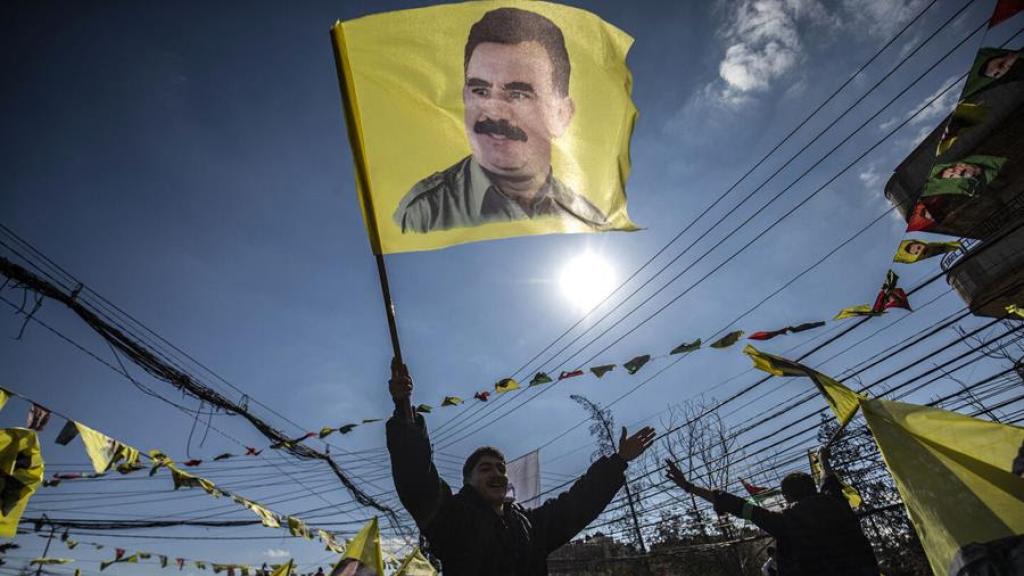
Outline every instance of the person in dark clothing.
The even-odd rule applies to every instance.
[[[393,478],[400,501],[413,518],[427,541],[430,553],[440,560],[445,576],[543,576],[548,574],[547,559],[549,554],[566,543],[600,514],[623,485],[627,463],[642,454],[654,440],[654,430],[648,427],[629,437],[623,427],[617,453],[599,458],[568,491],[534,509],[505,501],[508,480],[503,453],[492,447],[480,447],[470,455],[463,468],[463,487],[456,494],[439,475],[432,461],[432,451],[423,417],[411,408],[412,381],[404,365],[393,362],[389,388],[396,405],[395,415],[387,421],[387,444],[391,459]]]
[[[802,473],[793,473],[786,476],[781,483],[781,492],[790,506],[782,512],[770,511],[724,491],[707,489],[690,483],[672,460],[667,460],[667,477],[684,490],[712,503],[717,513],[728,513],[752,522],[775,538],[777,548],[775,557],[779,576],[805,576],[825,574],[840,576],[878,576],[880,572],[871,546],[861,529],[859,522],[842,493],[842,485],[828,463],[829,454],[827,448],[822,448],[820,456],[825,472],[820,493],[809,475]]]

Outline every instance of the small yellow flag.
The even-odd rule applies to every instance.
[[[130,464],[138,462],[139,450],[111,438],[78,422],[74,422],[96,473],[106,473],[116,463],[123,460]]]
[[[874,312],[871,305],[859,305],[843,308],[832,320],[841,320],[853,317],[866,316],[874,316],[881,315],[881,312]]]
[[[979,560],[999,546],[998,542],[1024,534],[1024,515],[1021,511],[1024,500],[1024,479],[1013,473],[1013,465],[1024,443],[1024,428],[993,422],[935,408],[878,399],[861,401],[866,420],[915,526],[934,574],[958,574],[967,559]]]
[[[16,534],[18,523],[32,495],[42,483],[45,472],[45,468],[36,431],[25,428],[0,429],[0,537],[13,538]]]
[[[10,395],[7,391],[0,388],[0,409],[1,411],[9,399]]]
[[[417,546],[403,561],[399,568],[392,576],[437,576],[438,572],[423,555]]]
[[[332,31],[358,191],[373,250],[378,254],[436,249],[460,243],[535,234],[636,230],[626,211],[625,181],[630,171],[629,144],[637,112],[630,96],[632,81],[625,60],[633,39],[587,11],[551,3],[500,1],[448,4],[377,14],[335,24]]]
[[[344,555],[334,567],[331,572],[330,576],[384,576],[384,568],[377,517],[375,517],[366,523],[356,536],[347,545]]]
[[[287,563],[283,564],[277,568],[272,572],[270,576],[291,576],[294,564],[294,560],[290,559]]]
[[[511,378],[505,378],[500,380],[496,383],[494,387],[495,391],[499,394],[515,390],[520,388],[520,387],[517,381]]]
[[[744,353],[751,357],[754,363],[754,367],[777,376],[804,376],[810,378],[817,388],[823,395],[835,414],[840,424],[846,424],[856,413],[860,400],[867,397],[850,389],[831,378],[804,365],[781,357],[761,352],[751,345],[747,345],[744,349]]]

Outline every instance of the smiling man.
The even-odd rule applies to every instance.
[[[542,576],[547,574],[547,557],[597,518],[624,484],[627,463],[642,454],[654,442],[654,430],[648,427],[628,438],[623,427],[617,453],[598,459],[569,490],[531,510],[505,500],[508,482],[505,456],[497,449],[489,446],[476,449],[466,460],[462,470],[463,487],[456,494],[440,476],[432,460],[432,451],[423,416],[412,409],[411,396],[413,384],[404,365],[393,362],[389,388],[396,407],[395,415],[387,422],[387,442],[395,485],[400,501],[413,518],[427,542],[429,552],[441,561],[445,576]]]
[[[489,222],[504,222],[538,218],[569,218],[598,230],[610,227],[606,216],[582,195],[577,194],[554,176],[551,165],[552,141],[567,132],[576,108],[569,94],[570,61],[562,32],[549,18],[519,8],[500,8],[486,13],[470,30],[464,53],[464,123],[472,154],[453,165],[418,182],[400,202],[393,218],[404,233],[420,233],[474,226]]]

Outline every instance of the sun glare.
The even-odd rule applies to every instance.
[[[614,287],[615,275],[612,266],[605,260],[596,254],[588,251],[574,258],[568,262],[562,272],[560,279],[560,286],[563,293],[568,300],[581,311],[589,311],[610,293]]]

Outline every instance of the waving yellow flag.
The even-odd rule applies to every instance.
[[[45,470],[36,431],[23,428],[0,429],[0,537],[11,538],[15,536],[18,524],[31,496],[43,481]]]
[[[861,401],[866,420],[913,521],[934,573],[943,575],[995,573],[985,569],[1016,557],[1016,574],[1024,567],[1024,496],[1024,478],[1014,471],[1014,459],[1023,459],[1020,451],[1024,442],[1024,428],[992,422],[934,408],[878,399]]]
[[[383,556],[380,543],[380,536],[377,518],[375,517],[364,525],[357,535],[347,544],[344,555],[333,569],[330,576],[384,576]]]
[[[626,213],[625,181],[630,170],[628,146],[637,112],[630,96],[632,80],[624,61],[633,39],[589,12],[546,2],[465,2],[378,14],[335,24],[332,32],[360,198],[373,249],[377,254],[434,249],[461,243],[523,235],[637,229]]]
[[[417,546],[403,561],[399,568],[392,576],[437,576],[438,572],[423,555]]]

